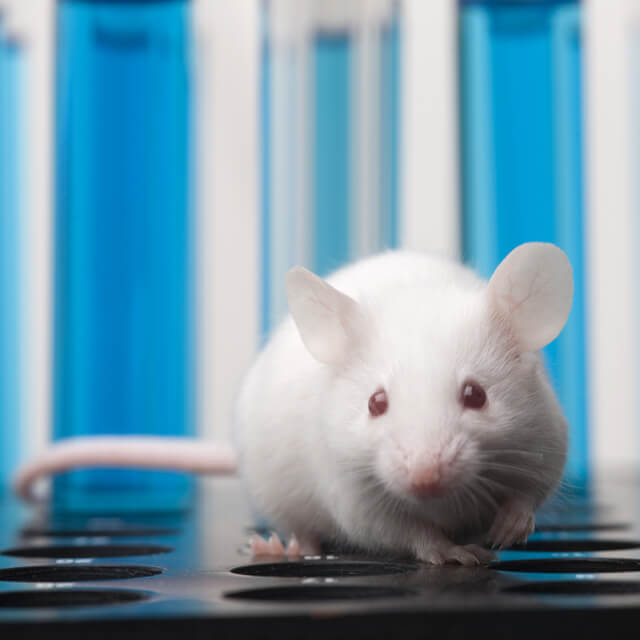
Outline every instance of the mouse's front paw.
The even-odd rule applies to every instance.
[[[424,549],[419,555],[419,559],[425,562],[436,565],[453,564],[457,564],[468,567],[483,565],[487,565],[495,559],[495,555],[490,551],[474,544],[462,545],[450,544],[446,546],[434,546]]]
[[[533,533],[535,526],[535,519],[534,514],[530,506],[520,501],[514,500],[508,500],[500,509],[496,515],[494,522],[488,534],[488,539],[493,548],[497,548],[501,549],[512,545],[519,542],[525,542],[528,537]]]

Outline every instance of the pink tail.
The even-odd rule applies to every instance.
[[[17,473],[14,479],[14,491],[25,500],[34,500],[33,485],[40,477],[79,468],[99,467],[138,468],[181,471],[206,474],[225,474],[234,473],[237,469],[236,454],[230,446],[223,443],[207,443],[200,440],[183,438],[132,436],[98,436],[72,438],[57,442],[41,456],[23,466]]]

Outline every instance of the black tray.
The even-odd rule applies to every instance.
[[[195,508],[189,512],[79,515],[35,514],[6,495],[1,503],[0,560],[0,638],[57,636],[91,638],[216,638],[355,638],[428,637],[467,638],[491,632],[492,637],[572,636],[595,637],[622,631],[635,638],[640,621],[640,494],[636,478],[601,483],[593,488],[569,491],[538,513],[538,529],[525,547],[499,552],[499,561],[489,568],[431,567],[404,558],[368,557],[330,553],[293,562],[267,558],[252,559],[245,546],[253,521],[243,490],[237,480],[222,478],[202,482]]]

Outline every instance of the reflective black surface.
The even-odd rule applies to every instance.
[[[582,638],[606,636],[618,624],[640,624],[640,483],[635,479],[611,482],[552,501],[538,515],[538,528],[527,544],[499,552],[497,561],[487,568],[433,567],[405,557],[371,557],[334,550],[323,555],[298,558],[250,557],[246,543],[256,524],[240,483],[231,477],[203,480],[198,500],[189,512],[145,512],[144,503],[136,514],[102,512],[97,498],[95,513],[76,514],[33,510],[6,496],[0,502],[0,636],[42,639],[56,634],[66,638],[184,638],[318,638],[434,637],[469,638],[480,634],[524,638],[557,635],[568,626]]]
[[[338,562],[326,560],[267,563],[255,563],[233,568],[230,572],[241,575],[279,577],[286,578],[331,577],[338,577],[342,578],[351,577],[389,575],[403,573],[416,570],[417,564],[401,564],[392,562],[356,561],[342,561]]]
[[[68,589],[55,591],[41,589],[39,590],[29,590],[0,593],[0,607],[5,608],[33,609],[52,608],[56,609],[70,607],[90,607],[110,605],[121,605],[140,601],[148,598],[146,594],[134,591],[94,589]]]
[[[492,564],[491,568],[496,570],[529,573],[533,572],[540,573],[566,573],[577,574],[600,573],[640,572],[640,559],[610,558],[543,558],[541,559],[527,559],[497,562]]]
[[[15,567],[0,569],[0,582],[29,582],[48,583],[96,581],[130,579],[153,576],[162,573],[162,568],[132,565],[98,565],[94,564],[78,565],[65,565],[54,565]]]
[[[171,551],[170,547],[158,545],[140,544],[94,544],[90,545],[82,544],[71,545],[63,544],[37,545],[6,549],[1,551],[2,555],[29,558],[95,558],[141,556],[160,554]]]

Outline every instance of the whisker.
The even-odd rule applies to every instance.
[[[471,487],[463,485],[461,488],[461,493],[469,508],[465,509],[466,514],[469,518],[469,509],[473,509],[473,517],[468,519],[471,519],[474,524],[478,524],[481,520],[480,505],[480,501],[476,495]]]
[[[506,463],[494,462],[490,461],[488,462],[483,462],[483,468],[486,470],[501,471],[518,476],[529,477],[529,478],[538,479],[539,475],[535,470]]]
[[[534,456],[538,456],[547,454],[552,455],[558,455],[558,448],[541,446],[536,443],[534,451],[528,449],[512,448],[505,448],[497,446],[493,448],[487,445],[483,445],[483,453],[498,456],[502,454],[510,454]]]
[[[493,450],[489,449],[483,449],[483,453],[486,453],[496,455],[521,455],[531,457],[541,457],[541,451],[531,451],[519,449],[505,449],[501,448]]]
[[[498,506],[498,503],[489,487],[486,486],[486,481],[487,479],[481,476],[477,476],[473,479],[477,482],[473,486],[469,488],[473,495],[485,502],[492,508],[497,510]]]
[[[489,478],[486,476],[478,473],[475,477],[476,481],[486,486],[493,496],[494,492],[499,494],[502,493],[520,493],[522,496],[525,493],[516,488],[499,481],[494,478]]]

